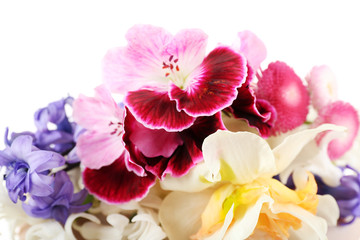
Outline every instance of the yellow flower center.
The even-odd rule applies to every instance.
[[[231,228],[233,223],[238,220],[243,218],[248,209],[252,208],[260,197],[266,195],[271,198],[274,202],[266,202],[262,205],[256,226],[253,233],[260,231],[264,233],[273,239],[287,239],[289,235],[288,231],[291,226],[295,230],[299,229],[302,225],[301,220],[290,214],[285,212],[275,213],[271,210],[271,205],[284,205],[291,204],[302,208],[316,215],[317,204],[318,206],[317,187],[313,174],[308,173],[308,181],[304,188],[296,190],[290,189],[275,179],[269,179],[259,178],[250,183],[242,185],[236,185],[229,183],[223,185],[215,191],[202,215],[202,226],[198,233],[191,237],[194,239],[201,239],[211,235],[222,228],[226,216],[232,207],[234,216],[230,224],[229,228]]]

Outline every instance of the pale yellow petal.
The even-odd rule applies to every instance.
[[[223,240],[244,239],[245,239],[249,237],[253,232],[257,224],[261,209],[262,208],[264,203],[271,203],[274,201],[269,196],[264,194],[254,203],[254,205],[248,207],[244,213],[242,217],[236,219],[230,227],[227,232]]]
[[[207,189],[203,191],[195,193],[175,192],[170,193],[164,200],[160,207],[159,214],[160,223],[162,224],[163,228],[170,240],[180,240],[189,239],[193,235],[200,229],[201,225],[201,216],[213,192],[213,189]]]

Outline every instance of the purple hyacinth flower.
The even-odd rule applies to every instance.
[[[47,107],[39,109],[35,114],[34,117],[35,124],[37,128],[37,132],[35,134],[35,140],[34,145],[38,147],[39,149],[55,151],[63,155],[67,153],[74,148],[75,144],[74,137],[73,137],[75,129],[76,123],[70,122],[66,114],[65,107],[67,105],[72,105],[73,99],[72,97],[69,97],[50,103]],[[55,125],[55,129],[50,129],[49,127],[51,124]]]
[[[14,139],[10,146],[0,152],[0,166],[6,167],[6,172],[4,177],[6,181],[6,186],[10,199],[16,204],[18,197],[23,202],[26,198],[25,194],[28,193],[35,196],[47,196],[53,192],[51,185],[54,181],[53,177],[48,175],[51,169],[64,165],[65,161],[63,157],[59,154],[54,152],[39,150],[33,146],[33,138],[28,135],[21,135]]]
[[[66,161],[71,164],[80,162],[80,160],[77,156],[75,147],[78,136],[85,131],[74,122],[70,121],[66,113],[65,106],[72,106],[74,98],[70,97],[50,103],[47,107],[39,109],[34,115],[34,120],[37,130],[35,133],[29,132],[12,133],[9,139],[8,134],[8,129],[6,129],[5,136],[5,144],[9,147],[15,138],[21,135],[29,135],[33,137],[33,145],[37,147],[38,149],[52,151],[59,153],[64,156],[67,155]]]
[[[74,189],[73,185],[69,177],[66,172],[62,171],[56,173],[53,188],[54,189],[53,193],[48,196],[32,196],[27,203],[23,203],[23,208],[25,212],[29,215],[33,217],[38,217],[47,219],[51,218],[56,220],[65,225],[66,220],[70,214],[75,213],[81,212],[85,211],[91,207],[91,203],[83,204],[85,199],[88,194],[86,190],[84,189],[77,193],[73,193]]]
[[[340,210],[340,217],[337,224],[343,225],[352,223],[356,217],[360,217],[360,176],[359,172],[349,166],[347,166],[342,169],[344,174],[340,181],[340,185],[336,187],[332,187],[328,186],[318,177],[316,179],[318,186],[318,194],[322,195],[329,194],[333,196],[337,202]]]

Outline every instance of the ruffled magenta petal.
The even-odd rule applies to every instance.
[[[187,129],[182,132],[179,132],[183,139],[185,134],[186,135],[191,136],[191,139],[195,140],[196,146],[200,149],[202,149],[202,145],[205,138],[209,136],[210,134],[214,133],[218,130],[225,130],[225,127],[222,120],[221,116],[221,112],[217,112],[217,113],[211,116],[207,117],[198,117],[191,128]]]
[[[308,111],[309,97],[307,89],[300,78],[296,74],[293,69],[284,63],[277,61],[279,62],[270,63],[267,69],[263,71],[262,76],[259,80],[256,95],[260,99],[267,100],[275,109],[277,114],[277,118],[274,126],[271,131],[273,135],[291,130],[299,126],[305,122]]]
[[[131,113],[127,109],[126,120],[126,129],[125,134],[128,134],[127,138],[133,143],[134,143],[144,156],[151,158],[154,157],[162,156],[167,158],[170,157],[178,146],[184,144],[178,133],[174,132],[168,132],[162,129],[150,129],[145,127],[137,121]]]
[[[225,129],[224,125],[223,125],[220,112],[219,112],[214,115],[209,117],[201,117],[197,118],[193,125],[189,128],[180,132],[174,133],[166,133],[169,134],[176,134],[176,136],[171,136],[170,138],[175,139],[180,138],[182,143],[177,146],[177,147],[169,157],[164,157],[160,155],[151,157],[146,157],[140,150],[135,141],[131,141],[131,135],[135,132],[145,127],[138,123],[137,122],[130,112],[125,119],[125,132],[123,138],[126,148],[131,156],[129,161],[137,167],[141,166],[145,170],[155,175],[161,180],[167,172],[168,173],[174,176],[181,176],[187,173],[194,165],[202,160],[201,146],[204,140],[207,136],[215,132],[219,129]],[[157,131],[159,130],[147,129],[148,134],[143,136],[143,138],[148,138],[153,139],[151,131]],[[149,143],[148,147],[152,147],[153,144],[159,144],[145,140]],[[133,171],[139,173],[139,170],[130,166]],[[165,145],[169,143],[161,142]]]
[[[248,74],[245,83],[238,89],[238,93],[237,97],[234,101],[230,107],[225,109],[226,112],[230,112],[235,118],[240,118],[246,121],[249,126],[256,128],[262,137],[267,137],[270,135],[270,131],[273,126],[276,119],[276,110],[267,100],[257,99],[253,90],[250,85],[254,75],[252,67],[248,66]]]
[[[91,194],[111,204],[116,204],[128,202],[132,200],[139,200],[146,196],[149,190],[155,183],[155,176],[149,173],[146,177],[140,177],[126,168],[125,164],[125,160],[128,156],[126,152],[114,162],[111,165],[103,167],[97,170],[86,168],[83,173],[83,179],[85,186]]]
[[[169,135],[171,139],[176,139],[180,140],[182,145],[182,140],[177,132],[167,132],[163,130],[153,129],[149,129],[145,127],[137,121],[131,113],[132,112],[127,111],[125,122],[125,132],[123,138],[126,148],[130,156],[129,161],[126,162],[128,169],[130,169],[140,176],[147,172],[146,171],[150,172],[155,175],[159,178],[162,178],[164,172],[167,166],[168,159],[174,152],[178,146],[176,145],[170,144],[169,148],[173,151],[170,153],[169,149],[161,149],[158,145],[159,141],[153,138],[160,132],[157,131],[164,131],[164,134]],[[141,150],[144,146],[138,146],[137,144],[143,145],[145,142],[149,144],[146,147],[145,152],[154,145],[158,150],[158,156],[154,150],[150,156],[146,156]],[[134,138],[133,135],[137,135],[138,130],[140,132],[146,132],[146,134],[142,135],[143,139],[137,138],[141,136],[139,136]],[[159,142],[162,144],[167,145],[167,142]],[[163,155],[167,155],[167,157],[161,156]]]
[[[261,99],[257,99],[256,102],[256,108],[261,116],[263,116],[263,121],[260,121],[257,117],[254,119],[249,119],[249,125],[254,127],[257,128],[261,136],[265,138],[269,137],[271,134],[273,126],[274,126],[277,119],[277,114],[276,110],[267,100]]]
[[[188,83],[183,90],[172,83],[170,90],[170,98],[177,102],[177,107],[179,110],[183,110],[188,114],[195,117],[200,116],[209,116],[231,105],[231,104],[237,95],[237,88],[245,81],[246,73],[246,61],[243,57],[227,47],[218,47],[211,52],[204,60],[201,64],[189,77]]]
[[[330,123],[346,127],[347,129],[345,137],[335,139],[330,142],[328,146],[328,154],[330,159],[334,160],[339,158],[347,152],[352,146],[357,135],[359,131],[359,127],[360,123],[359,116],[355,108],[351,104],[340,101],[336,101],[322,108],[319,112],[318,118],[314,122],[315,127],[324,123]],[[315,140],[319,143],[324,136],[324,134],[319,134],[319,137]]]
[[[202,155],[201,149],[198,148],[193,140],[189,138],[185,139],[186,143],[187,141],[186,145],[183,145],[179,147],[173,156],[169,159],[166,170],[165,169],[164,174],[168,173],[175,177],[180,177],[186,174],[193,167],[199,162],[203,160]]]
[[[180,131],[187,128],[191,126],[196,119],[188,115],[183,111],[178,111],[176,107],[176,102],[169,99],[168,92],[158,92],[153,90],[145,89],[141,89],[136,91],[128,93],[125,99],[126,104],[131,112],[135,117],[137,121],[138,121],[147,127],[153,129],[164,129],[172,132],[176,131]]]
[[[220,129],[225,129],[222,121],[220,111],[214,115],[209,117],[198,117],[191,128],[187,129],[180,133],[181,137],[184,141],[184,145],[180,146],[169,160],[168,165],[164,173],[169,173],[175,177],[179,177],[187,174],[190,169],[198,163],[203,160],[202,151],[201,151],[203,142],[206,137]]]

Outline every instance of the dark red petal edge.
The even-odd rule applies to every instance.
[[[262,137],[267,137],[271,134],[271,130],[276,120],[276,110],[268,101],[260,99],[256,99],[255,92],[251,89],[250,84],[253,79],[254,75],[252,68],[248,65],[248,74],[245,83],[237,90],[238,92],[237,98],[234,101],[231,106],[225,109],[226,112],[230,112],[236,118],[240,118],[246,121],[248,125],[257,129]]]
[[[97,170],[87,168],[82,172],[84,184],[87,190],[98,198],[112,204],[126,203],[132,200],[139,200],[146,196],[149,190],[155,183],[155,176],[149,173],[146,177],[141,177],[132,172],[128,171],[125,165],[125,160],[128,156],[128,154],[124,153],[115,161],[111,165],[103,167]]]
[[[180,133],[181,136],[184,142],[184,145],[180,146],[169,161],[168,165],[166,169],[165,173],[169,173],[175,177],[179,177],[187,174],[190,169],[203,160],[202,151],[202,146],[203,142],[206,137],[220,129],[225,129],[224,125],[221,118],[221,113],[219,112],[214,115],[209,117],[201,117],[197,118],[193,125],[189,128]]]
[[[246,73],[246,61],[243,57],[227,47],[218,47],[211,52],[204,60],[196,71],[196,75],[192,77],[191,81],[184,91],[172,83],[170,90],[170,99],[177,101],[177,107],[179,110],[183,110],[188,114],[195,117],[202,116],[210,116],[230,105],[237,96],[237,88],[245,81]]]
[[[129,92],[125,98],[125,102],[129,109],[138,121],[147,127],[151,129],[164,129],[168,131],[180,131],[187,128],[191,126],[196,119],[188,115],[183,111],[178,111],[176,107],[176,102],[169,99],[168,92],[158,92],[154,90],[144,89],[140,89],[140,90]]]

